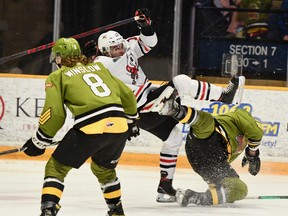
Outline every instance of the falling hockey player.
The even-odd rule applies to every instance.
[[[96,60],[93,61],[103,63],[109,70],[112,74],[121,80],[131,88],[136,96],[138,111],[140,115],[140,119],[138,122],[139,127],[151,133],[163,141],[163,145],[160,154],[160,180],[157,191],[158,193],[156,200],[159,202],[175,202],[175,195],[176,191],[172,185],[173,178],[176,166],[178,153],[183,141],[182,132],[177,125],[178,121],[168,116],[161,116],[156,112],[152,112],[154,103],[157,103],[157,99],[165,88],[169,86],[175,87],[178,91],[181,97],[190,98],[194,100],[220,101],[224,103],[237,103],[237,99],[234,98],[237,88],[244,85],[245,81],[244,77],[234,77],[226,88],[214,85],[210,83],[194,80],[187,76],[182,74],[174,77],[170,82],[160,87],[153,85],[148,79],[141,68],[138,63],[138,59],[149,52],[157,43],[157,36],[153,28],[151,13],[147,8],[136,10],[135,15],[141,18],[136,22],[140,30],[140,35],[124,39],[118,32],[110,31],[101,34],[98,39],[98,47],[102,55],[96,57],[97,53],[97,47],[94,41],[88,41],[83,49],[83,53],[88,57]]]
[[[181,189],[177,189],[176,196],[177,202],[184,207],[190,204],[203,205],[216,205],[226,203],[232,203],[238,200],[242,200],[246,197],[248,190],[247,186],[239,177],[235,170],[231,167],[230,163],[234,160],[245,150],[245,155],[242,161],[242,167],[248,164],[250,174],[257,175],[260,170],[259,146],[263,136],[263,131],[262,124],[254,118],[246,110],[237,108],[233,111],[213,117],[210,113],[201,111],[196,109],[178,104],[176,100],[176,90],[171,87],[167,87],[163,92],[161,102],[155,105],[161,115],[167,115],[172,117],[178,121],[184,123],[188,123],[190,127],[186,142],[185,149],[188,160],[193,170],[201,176],[204,181],[208,184],[208,188],[206,192],[199,192],[189,189],[185,190]]]

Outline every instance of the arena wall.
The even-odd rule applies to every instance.
[[[45,98],[44,84],[46,76],[18,75],[0,74],[0,151],[22,146],[25,141],[30,138],[37,129],[38,125],[38,119],[41,114]],[[285,104],[288,100],[288,88],[284,87],[263,87],[246,85],[244,89],[244,93],[240,107],[246,109],[255,117],[262,121],[265,134],[260,148],[262,161],[263,173],[288,174],[288,145],[287,141],[288,121],[287,115],[288,111],[288,106]],[[120,163],[124,164],[147,165],[158,166],[159,162],[159,154],[162,144],[160,140],[154,136],[142,130],[141,135],[127,142],[122,159]],[[211,113],[215,115],[223,113],[235,108],[233,105],[228,105],[217,102],[209,103],[210,102],[188,101],[183,99],[187,104]],[[67,109],[67,118],[64,126],[56,135],[55,140],[60,140],[73,124],[73,118],[71,113]],[[189,167],[185,154],[183,146],[180,151],[177,167]],[[4,156],[0,156],[0,158],[19,159],[32,159],[21,153],[17,153]],[[53,148],[49,148],[44,155],[33,159],[47,159],[53,150]],[[183,142],[189,129],[187,125],[179,125],[183,133]],[[244,169],[239,166],[240,162],[236,159],[235,165],[239,170]]]

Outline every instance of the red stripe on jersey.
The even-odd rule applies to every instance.
[[[140,87],[138,89],[136,93],[135,94],[136,99],[137,98],[142,90],[146,83],[144,84]]]
[[[144,49],[146,53],[150,51],[152,49],[144,43],[143,42],[141,39],[141,37],[139,41],[139,42]]]
[[[205,96],[206,88],[206,82],[201,82],[201,84],[203,84],[202,94],[201,95],[199,100],[203,100]]]
[[[136,36],[131,36],[133,37],[130,37],[126,39],[127,41],[134,40],[138,40],[140,38]]]
[[[143,107],[141,111],[148,110],[155,104],[153,103],[147,106]]]

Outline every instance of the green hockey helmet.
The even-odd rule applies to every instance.
[[[55,62],[56,57],[59,56],[62,58],[75,57],[77,57],[81,55],[81,49],[79,43],[73,38],[59,38],[52,47],[52,50],[50,58],[50,63]]]

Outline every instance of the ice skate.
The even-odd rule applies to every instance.
[[[55,216],[55,214],[53,214],[53,210],[51,209],[43,209],[41,215],[39,216]]]
[[[122,207],[122,204],[120,200],[117,204],[109,204],[108,206],[110,210],[107,212],[106,216],[125,216],[124,211]]]
[[[157,202],[176,202],[176,196],[175,198],[176,191],[173,187],[172,185],[173,179],[169,179],[167,178],[168,174],[167,172],[162,170],[161,173],[161,178],[158,187],[157,191],[158,193],[156,199]]]
[[[167,202],[171,203],[172,202],[176,202],[176,196],[175,198],[176,190],[173,188],[172,183],[173,179],[167,179],[163,180],[160,180],[160,182],[157,190],[158,194],[156,198],[156,201],[159,202]]]
[[[243,91],[245,83],[245,78],[244,76],[240,76],[238,77],[234,76],[229,82],[228,86],[225,88],[224,88],[220,99],[218,100],[221,102],[228,104],[234,104],[237,106],[241,103]]]
[[[54,202],[46,202],[41,204],[41,211],[42,211],[40,216],[56,216],[61,207],[59,204],[55,204]]]

